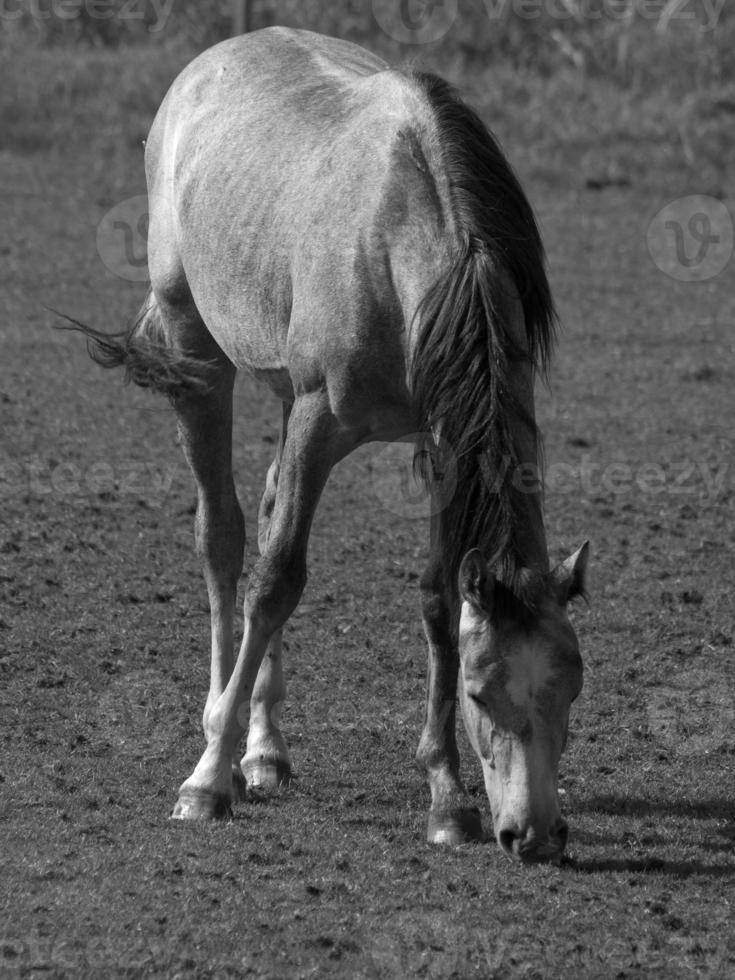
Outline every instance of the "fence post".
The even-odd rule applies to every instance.
[[[232,31],[232,36],[237,36],[248,32],[251,27],[251,5],[250,0],[233,0]]]

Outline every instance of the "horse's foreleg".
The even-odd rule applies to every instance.
[[[483,833],[479,811],[471,805],[459,776],[459,755],[456,742],[456,701],[458,670],[457,642],[451,630],[452,615],[438,551],[438,517],[432,517],[432,546],[430,563],[421,579],[422,613],[428,648],[427,698],[425,723],[417,752],[417,762],[427,773],[431,794],[431,807],[429,816],[427,838],[429,842],[456,844],[483,839]]]
[[[260,790],[273,790],[290,781],[292,770],[288,749],[280,729],[280,712],[287,696],[282,663],[282,629],[277,629],[271,638],[257,676],[250,702],[250,718],[246,752],[241,761],[242,770],[249,785]],[[265,553],[269,538],[283,451],[291,405],[284,403],[282,425],[276,456],[268,472],[258,518],[258,544],[261,555]]]
[[[241,768],[248,786],[256,790],[271,791],[289,783],[292,775],[292,768],[288,748],[280,728],[280,717],[286,694],[282,662],[282,630],[278,629],[272,635],[258,673],[250,701],[250,718],[246,750],[241,762]]]
[[[232,799],[231,757],[247,727],[250,701],[259,669],[269,643],[297,605],[306,582],[306,557],[309,531],[318,500],[332,466],[340,456],[340,435],[324,394],[316,393],[298,398],[292,410],[285,442],[269,534],[263,553],[254,567],[246,590],[243,641],[233,670],[225,689],[210,707],[206,721],[207,747],[193,773],[181,786],[173,816],[185,819],[210,818],[226,814]]]

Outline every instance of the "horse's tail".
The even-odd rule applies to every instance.
[[[214,379],[215,364],[193,356],[173,346],[168,342],[161,318],[161,312],[150,289],[138,316],[129,328],[117,333],[105,333],[57,311],[53,311],[67,323],[56,325],[56,329],[75,330],[85,335],[89,357],[104,368],[124,368],[124,380],[126,384],[132,382],[141,387],[151,389],[172,399],[187,394],[205,394],[210,388]]]

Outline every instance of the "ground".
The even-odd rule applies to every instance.
[[[724,978],[735,974],[732,891],[735,868],[735,809],[732,418],[735,407],[733,263],[718,273],[716,248],[693,283],[656,216],[664,206],[696,193],[729,200],[717,168],[687,169],[655,140],[632,151],[624,133],[604,152],[594,132],[571,148],[554,139],[553,121],[530,145],[511,111],[499,112],[475,83],[475,102],[500,132],[540,216],[562,328],[548,389],[539,387],[539,421],[545,436],[548,536],[555,561],[589,538],[592,548],[590,600],[573,611],[586,665],[585,689],[575,708],[561,774],[562,802],[571,832],[568,856],[560,868],[517,868],[492,844],[443,850],[424,843],[429,791],[413,761],[422,719],[425,657],[416,589],[426,550],[426,526],[403,496],[396,457],[375,445],[341,463],[326,492],[312,534],[308,590],[286,633],[288,701],[283,723],[298,778],[287,792],[236,808],[234,821],[209,827],[168,822],[177,787],[199,758],[208,660],[207,597],[192,549],[193,484],[180,454],[168,405],[91,365],[77,335],[52,332],[50,306],[106,329],[117,329],[133,316],[145,289],[134,260],[122,279],[109,250],[109,211],[143,192],[138,123],[111,149],[90,156],[82,142],[57,151],[17,145],[0,153],[3,218],[0,264],[3,350],[0,380],[0,704],[1,976],[94,977],[607,978]],[[242,377],[237,385],[236,472],[249,532],[247,567],[255,554],[257,505],[277,432],[278,405],[266,391]],[[689,258],[710,240],[687,221],[714,206],[676,204]],[[479,768],[462,737],[463,769],[468,786],[489,821]],[[712,231],[726,251],[727,219],[714,209]]]

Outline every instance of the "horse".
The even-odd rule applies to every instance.
[[[211,675],[202,721],[207,745],[191,775],[182,783],[172,816],[180,821],[230,818],[234,803],[289,783],[293,766],[278,718],[285,697],[282,632],[305,587],[307,543],[317,503],[333,465],[365,442],[415,437],[417,475],[430,494],[429,559],[419,585],[429,660],[425,720],[416,755],[431,792],[427,840],[454,845],[485,839],[481,817],[460,779],[456,731],[456,703],[482,767],[496,838],[504,853],[526,862],[560,861],[569,834],[558,800],[558,766],[566,741],[570,706],[582,687],[583,665],[567,605],[585,592],[588,543],[553,569],[548,558],[539,471],[540,437],[534,416],[534,378],[546,370],[557,324],[540,235],[529,201],[496,141],[477,115],[445,81],[429,73],[396,69],[354,44],[305,31],[271,28],[222,42],[196,57],[175,80],[159,108],[144,149],[149,205],[149,292],[138,319],[124,331],[109,333],[78,323],[93,359],[105,367],[124,367],[127,379],[168,396],[175,412],[183,448],[197,485],[195,536],[211,607]],[[268,383],[283,405],[280,436],[257,517],[259,555],[246,584],[242,643],[236,656],[233,638],[237,583],[242,571],[245,533],[232,473],[233,382],[239,368]],[[457,489],[446,494],[446,468],[451,467]],[[245,754],[239,759],[238,744],[247,732]]]

